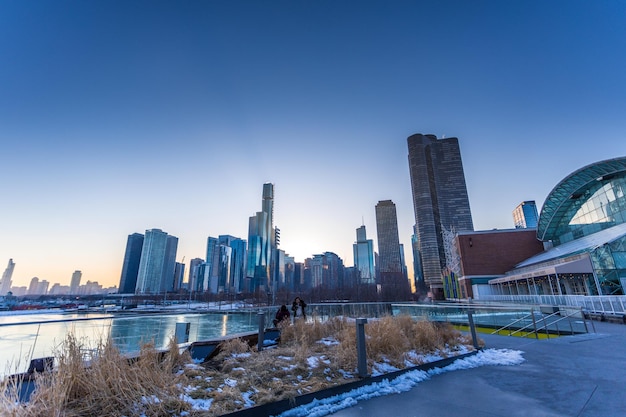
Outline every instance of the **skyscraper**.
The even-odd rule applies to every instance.
[[[222,252],[224,256],[228,255],[229,267],[229,273],[224,282],[226,292],[233,293],[240,293],[243,291],[244,287],[246,272],[246,240],[229,235],[220,235],[218,238],[218,243],[223,246],[230,248],[230,251],[224,251]]]
[[[354,264],[359,274],[358,281],[359,284],[375,284],[374,254],[373,247],[373,240],[367,238],[365,225],[363,225],[356,229],[356,233],[357,239],[353,246]]]
[[[144,239],[144,235],[139,233],[134,233],[128,236],[119,287],[119,293],[124,294],[131,294],[135,292]]]
[[[187,287],[190,292],[194,292],[203,291],[203,277],[199,273],[199,269],[200,265],[205,261],[200,258],[193,258],[190,262],[188,281],[188,285]]]
[[[0,281],[0,295],[4,296],[10,291],[12,283],[12,275],[14,270],[15,264],[12,259],[9,259],[7,268],[5,270]]]
[[[262,205],[262,211],[258,212],[253,216],[249,218],[248,253],[247,266],[247,277],[250,282],[250,290],[253,291],[260,289],[264,291],[268,291],[272,288],[269,281],[271,276],[272,254],[275,244],[275,236],[273,224],[273,213],[274,185],[270,183],[263,184]]]
[[[538,213],[536,204],[534,200],[529,201],[524,201],[517,206],[512,213],[514,221],[515,228],[537,228],[538,220]]]
[[[376,212],[376,218],[378,245],[379,261],[379,269],[381,274],[402,272],[400,248],[396,208],[395,204],[390,200],[384,200],[378,202],[375,208]]]
[[[207,258],[205,270],[205,274],[208,278],[208,287],[211,292],[216,293],[238,293],[242,291],[245,279],[245,268],[246,256],[245,252],[246,244],[245,240],[229,235],[220,235],[217,239],[213,237],[209,237],[207,241]]]
[[[146,230],[138,273],[137,282],[135,293],[140,294],[157,294],[172,291],[174,287],[175,271],[175,260],[178,241],[178,238],[171,236],[159,229]]]
[[[410,293],[409,284],[404,272],[402,250],[399,240],[396,206],[391,200],[384,200],[378,202],[375,208],[376,212],[377,235],[378,241],[378,280],[381,286],[383,299],[389,301],[406,299]]]
[[[70,285],[69,294],[73,295],[78,293],[82,276],[82,272],[80,270],[76,270],[72,275]]]
[[[446,264],[442,233],[443,229],[462,231],[473,231],[473,225],[458,139],[454,138],[437,139],[434,135],[416,134],[408,137],[408,158],[413,199],[418,249],[421,256],[422,270],[425,284],[432,291],[435,298],[443,298],[443,281],[442,270]]]
[[[419,242],[417,234],[417,228],[415,225],[413,226],[414,232],[411,237],[411,241],[413,258],[413,267],[414,281],[415,289],[419,292],[423,291],[425,288],[421,259],[421,255],[419,249]]]

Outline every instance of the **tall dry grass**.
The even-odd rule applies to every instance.
[[[143,345],[137,360],[130,360],[124,356],[110,343],[100,344],[87,367],[83,355],[83,347],[73,335],[68,335],[56,354],[57,367],[55,371],[36,375],[36,388],[29,402],[18,407],[10,406],[15,403],[16,389],[5,390],[3,396],[0,392],[1,415],[15,417],[31,417],[128,416],[168,416],[188,409],[189,405],[179,399],[179,391],[177,386],[185,377],[174,372],[191,359],[187,356],[181,355],[175,342],[171,341],[169,349],[165,354],[157,352],[153,345]]]

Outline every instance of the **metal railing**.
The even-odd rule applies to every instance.
[[[610,296],[606,295],[598,296],[568,295],[480,295],[480,302],[488,301],[528,304],[540,304],[560,306],[578,307],[592,313],[599,313],[617,315],[626,314],[626,296]]]

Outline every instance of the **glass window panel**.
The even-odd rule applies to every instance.
[[[613,252],[613,256],[615,264],[615,267],[619,269],[626,269],[626,252]]]

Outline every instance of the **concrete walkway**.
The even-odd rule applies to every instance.
[[[444,417],[488,417],[497,416],[516,417],[520,416],[545,417],[569,416],[584,417],[626,417],[626,325],[600,322],[593,322],[596,333],[541,340],[479,334],[480,338],[484,340],[487,348],[521,350],[526,361],[520,365],[510,366],[484,366],[473,369],[443,373],[419,384],[408,392],[376,398],[360,402],[353,407],[334,413],[335,417],[380,417],[384,416],[405,417],[431,416]]]

